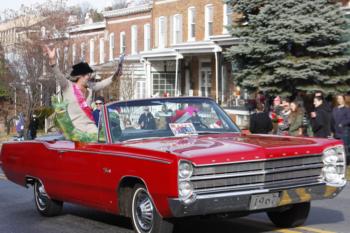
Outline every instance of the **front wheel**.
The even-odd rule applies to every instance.
[[[284,210],[267,212],[269,219],[273,222],[275,226],[280,227],[286,227],[286,228],[299,226],[303,224],[306,220],[308,216],[310,209],[310,202],[306,202],[304,203],[300,203],[291,205],[291,207],[287,209]]]
[[[148,192],[144,186],[138,184],[134,186],[131,202],[131,214],[132,222],[135,232],[140,233],[173,233],[173,224],[170,222],[165,220],[161,217],[156,209],[150,196]]]
[[[38,211],[41,215],[50,217],[51,216],[55,216],[60,214],[62,210],[63,204],[63,202],[54,200],[51,199],[47,194],[43,184],[39,181],[36,181],[34,185],[34,194],[35,204]]]

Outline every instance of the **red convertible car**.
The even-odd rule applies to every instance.
[[[224,216],[242,216],[261,211],[265,212],[274,224],[280,227],[291,227],[303,224],[308,215],[311,200],[332,198],[339,194],[345,185],[345,154],[343,145],[339,140],[313,138],[283,137],[268,135],[248,135],[241,133],[225,112],[211,99],[195,97],[182,98],[161,98],[116,102],[105,105],[101,113],[99,125],[99,141],[92,143],[85,143],[68,141],[58,137],[39,138],[33,141],[9,142],[4,144],[0,156],[4,172],[9,180],[25,187],[33,184],[36,208],[44,216],[59,215],[64,202],[75,203],[131,218],[135,233],[165,233],[172,232],[174,219],[195,216],[217,215]]]

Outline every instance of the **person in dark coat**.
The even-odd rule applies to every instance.
[[[140,125],[141,129],[148,129],[146,130],[152,129],[156,129],[156,126],[155,119],[151,112],[149,112],[149,108],[147,107],[144,108],[144,114],[143,112],[139,118],[138,123]]]
[[[269,113],[264,112],[264,105],[260,103],[258,103],[256,109],[256,113],[252,114],[250,118],[250,127],[249,129],[251,133],[256,134],[267,134],[272,130],[273,126],[272,127],[272,122],[268,114]]]
[[[36,115],[34,113],[30,121],[29,125],[28,129],[29,127],[29,133],[30,139],[34,140],[37,136],[37,131],[39,123]]]
[[[344,144],[346,148],[349,146],[349,137],[350,117],[350,108],[346,106],[345,105],[345,97],[342,95],[337,95],[336,98],[337,106],[333,109],[332,114],[332,121],[331,128],[335,138],[343,140]]]
[[[104,103],[104,98],[100,96],[99,96],[95,98],[95,102],[96,108],[93,112],[93,116],[96,126],[98,126],[99,119],[100,113],[102,106]]]
[[[315,137],[327,138],[327,137],[331,136],[331,117],[329,112],[329,108],[325,104],[322,97],[318,96],[314,96],[314,101],[315,111],[310,113],[311,117],[311,124],[313,132]]]

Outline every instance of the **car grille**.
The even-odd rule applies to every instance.
[[[309,155],[307,156],[301,156],[297,157],[259,161],[235,163],[211,166],[198,166],[194,168],[193,176],[191,178],[196,194],[231,191],[240,191],[249,190],[257,188],[273,188],[317,183],[320,177],[323,165],[321,155]]]

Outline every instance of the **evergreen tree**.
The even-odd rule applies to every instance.
[[[234,12],[238,13],[240,21],[232,29],[232,35],[241,39],[241,44],[231,47],[226,54],[227,58],[232,61],[234,80],[237,84],[249,90],[255,90],[259,89],[269,93],[284,96],[288,96],[302,90],[309,92],[320,90],[328,94],[335,93],[344,93],[350,91],[350,80],[349,63],[350,59],[348,38],[350,31],[347,26],[348,22],[338,3],[330,0],[230,0],[229,4],[233,5]]]

